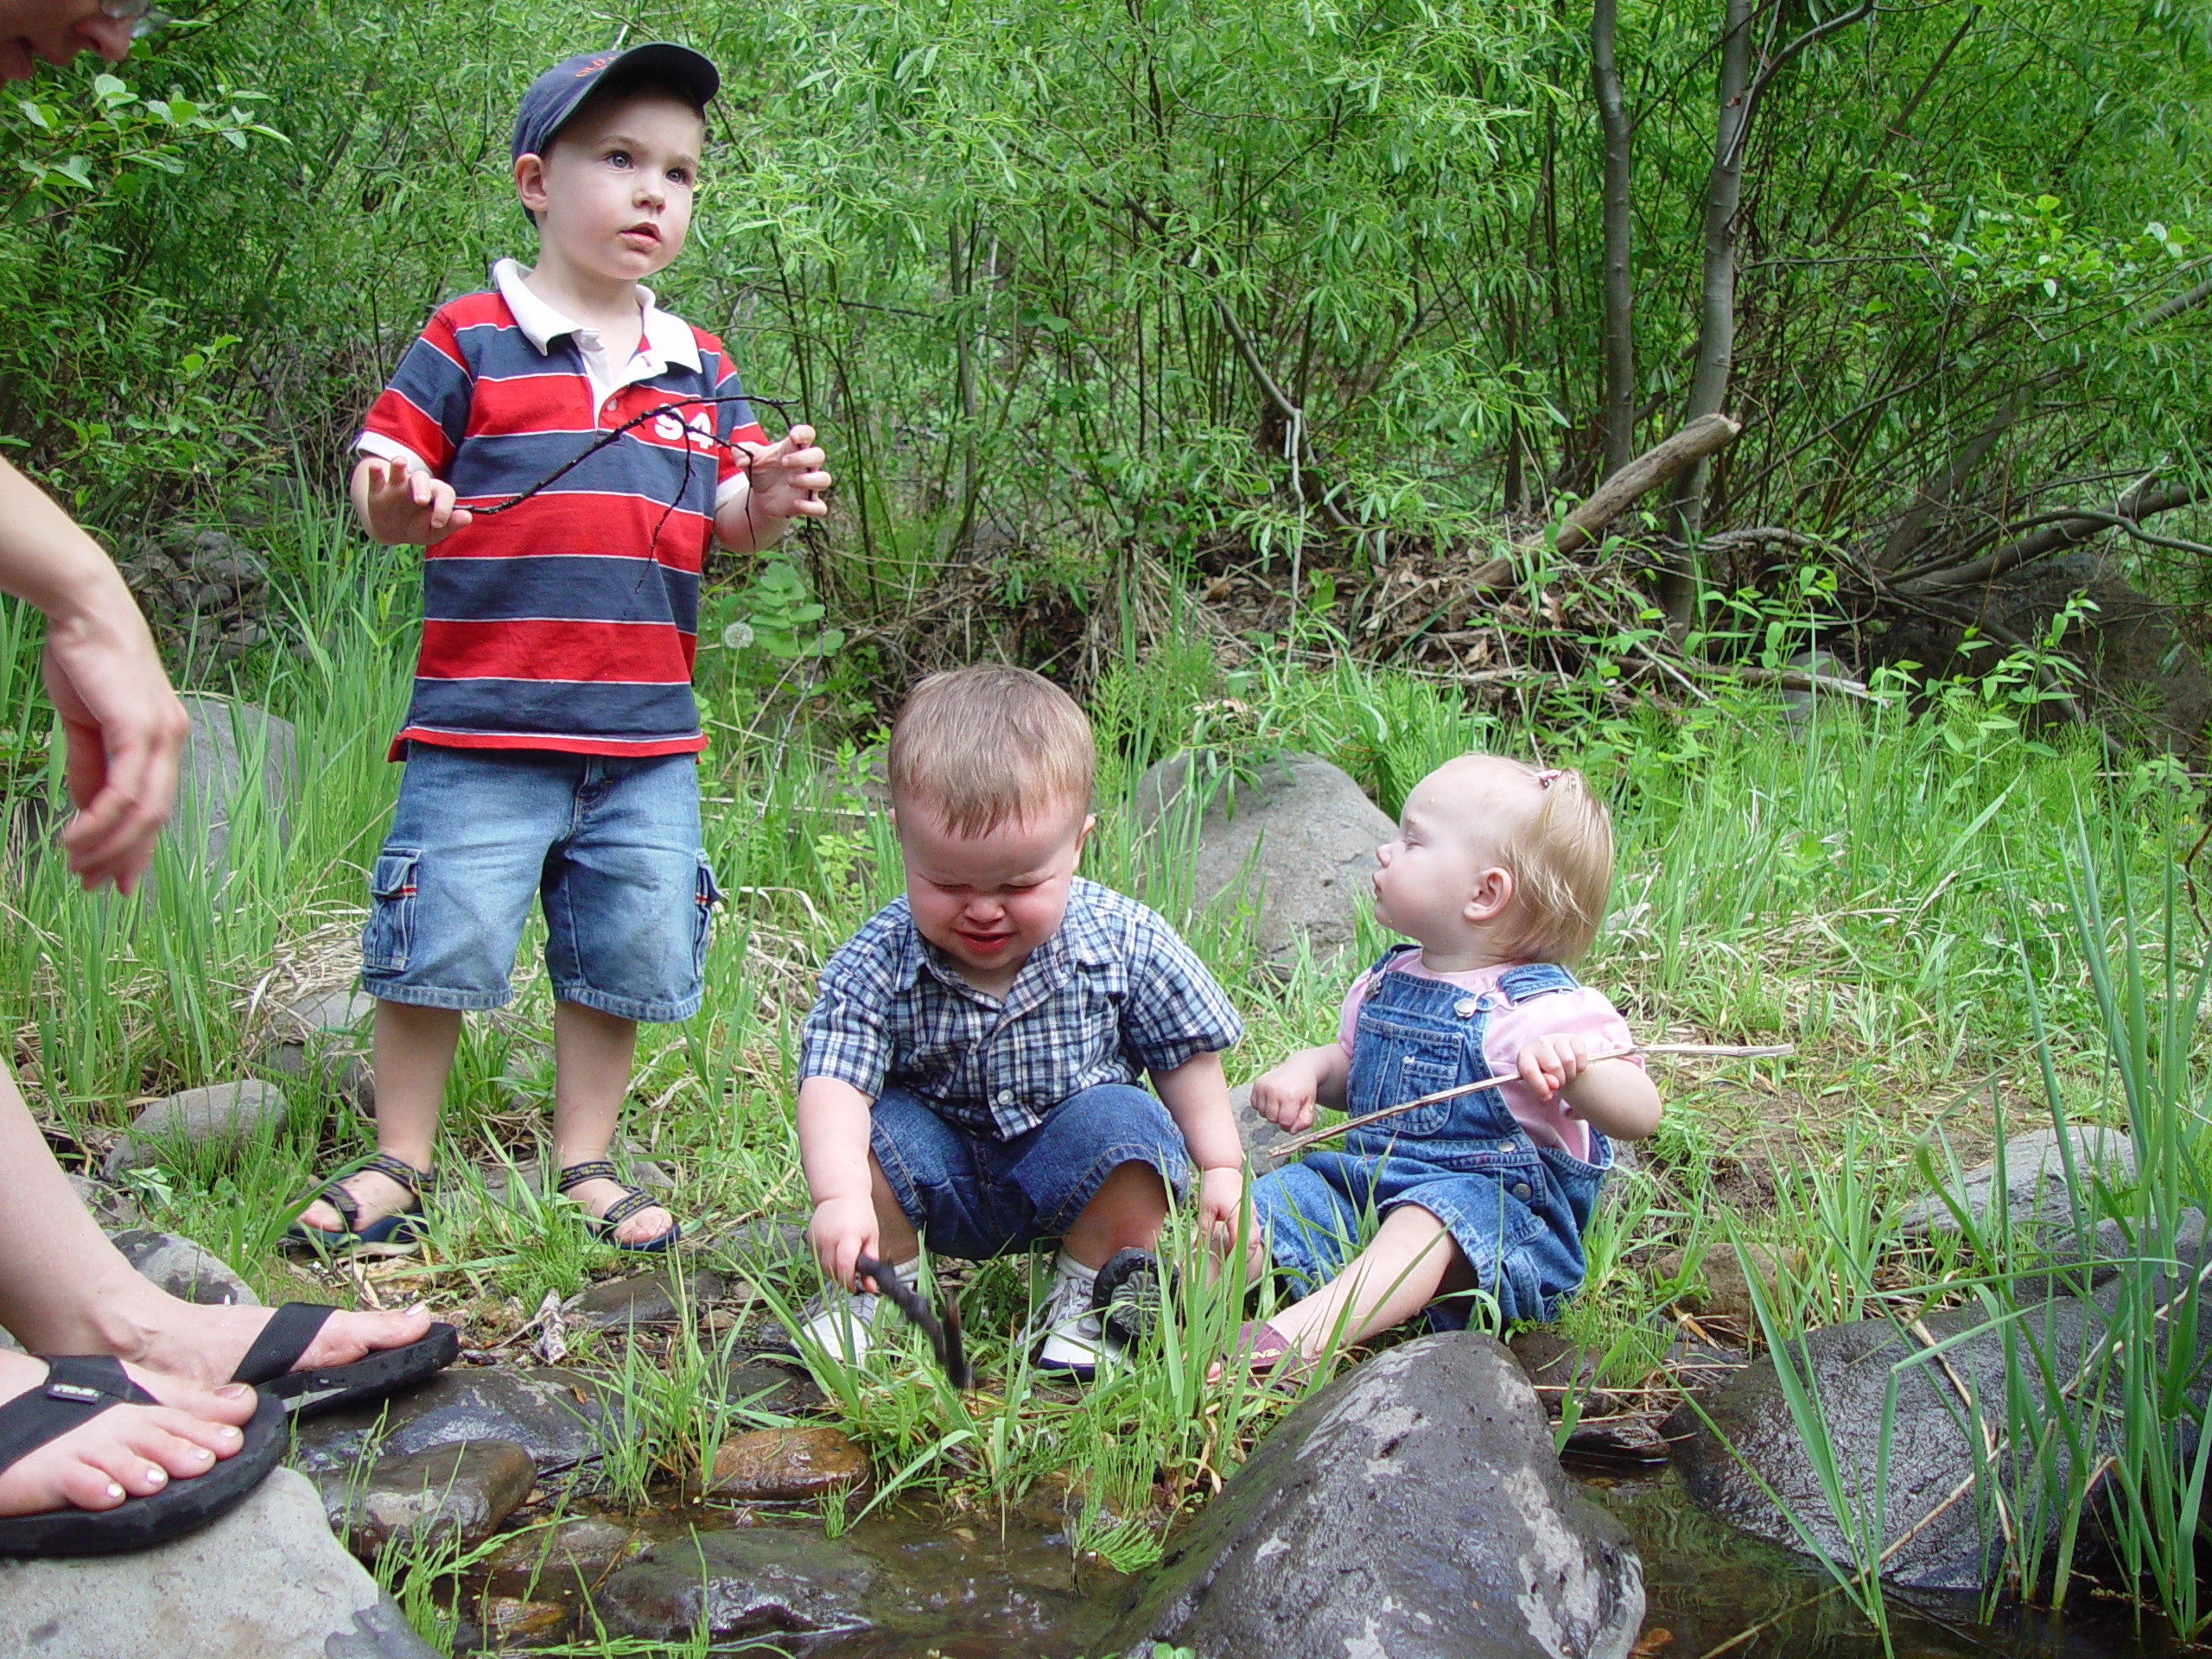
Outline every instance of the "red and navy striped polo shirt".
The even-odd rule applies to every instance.
[[[685,402],[741,392],[721,340],[658,309],[644,293],[644,335],[637,357],[610,367],[595,340],[526,289],[512,261],[499,262],[497,289],[465,296],[439,308],[371,409],[358,448],[422,466],[451,483],[461,507],[498,502],[529,488],[628,418],[669,404],[677,407],[636,427],[513,509],[475,520],[425,550],[423,636],[410,707],[391,753],[398,759],[408,739],[443,746],[645,756],[699,751],[705,743],[691,690],[700,577],[716,505],[746,486],[736,456],[706,435],[756,446],[766,439],[746,403]]]

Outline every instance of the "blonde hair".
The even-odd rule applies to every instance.
[[[1604,920],[1612,874],[1614,847],[1608,811],[1578,771],[1534,767],[1511,762],[1524,770],[1543,791],[1539,806],[1503,837],[1499,855],[1516,880],[1516,899],[1510,914],[1505,947],[1517,958],[1572,964],[1586,955]]]
[[[1065,804],[1080,814],[1089,807],[1096,762],[1090,721],[1068,694],[1033,671],[1002,664],[979,664],[930,675],[912,690],[894,721],[888,744],[887,767],[893,808],[916,803],[929,805],[951,835],[970,838]]]

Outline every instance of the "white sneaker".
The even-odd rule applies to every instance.
[[[1111,1369],[1122,1357],[1123,1343],[1106,1331],[1099,1312],[1091,1306],[1097,1273],[1062,1251],[1056,1261],[1053,1278],[1039,1319],[1046,1332],[1034,1359],[1039,1370],[1059,1372],[1080,1381],[1091,1381],[1100,1370]]]
[[[856,1364],[873,1346],[873,1329],[884,1300],[880,1294],[828,1287],[804,1306],[799,1330],[801,1337],[849,1364]]]

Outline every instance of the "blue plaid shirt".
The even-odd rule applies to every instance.
[[[1097,1084],[1137,1082],[1144,1071],[1173,1070],[1199,1054],[1228,1049],[1242,1037],[1243,1024],[1221,988],[1163,918],[1142,905],[1096,883],[1075,879],[1061,928],[1028,957],[1002,1001],[969,986],[915,929],[904,896],[880,909],[825,963],[801,1038],[800,1076],[837,1077],[874,1099],[893,1084],[917,1093],[949,1121],[1007,1141],[1036,1128],[1059,1101]]]

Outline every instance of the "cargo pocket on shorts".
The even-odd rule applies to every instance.
[[[396,848],[379,853],[372,869],[370,883],[371,905],[362,938],[364,972],[370,975],[389,975],[405,971],[411,954],[415,927],[420,849]]]
[[[704,855],[701,853],[696,859],[696,896],[692,956],[692,969],[695,978],[702,978],[715,906],[722,900],[722,895]]]

